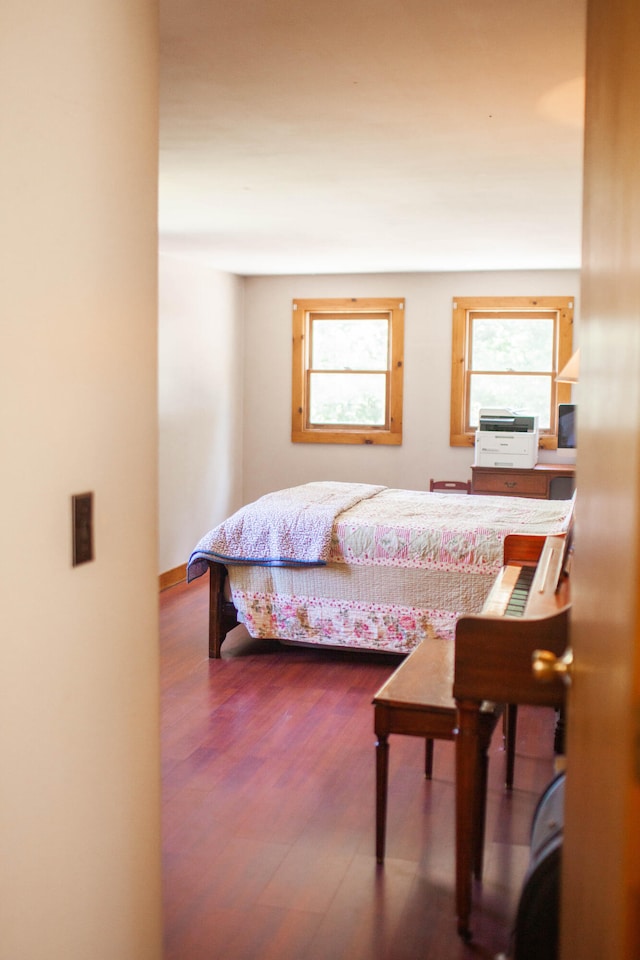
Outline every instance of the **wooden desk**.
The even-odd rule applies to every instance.
[[[568,496],[557,497],[557,499],[570,499],[573,492],[575,479],[575,464],[551,464],[543,463],[529,469],[521,468],[472,466],[472,494],[485,495],[519,496],[540,499],[551,499],[552,489],[556,481],[566,481],[563,485]]]

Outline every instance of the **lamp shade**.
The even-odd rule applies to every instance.
[[[575,383],[579,382],[580,354],[580,349],[578,348],[573,354],[569,360],[558,374],[556,378],[556,382]]]

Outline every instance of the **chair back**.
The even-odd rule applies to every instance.
[[[471,481],[445,481],[447,480],[437,481],[430,478],[429,492],[450,492],[471,494]]]

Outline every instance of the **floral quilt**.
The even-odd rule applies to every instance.
[[[325,566],[277,566],[235,565],[228,568],[233,601],[251,636],[277,638],[285,641],[404,653],[432,635],[453,638],[459,615],[479,613],[502,563],[504,537],[511,533],[549,535],[567,532],[574,502],[444,494],[384,488],[337,515],[332,530],[328,561]]]

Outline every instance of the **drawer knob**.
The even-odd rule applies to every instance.
[[[513,488],[517,486],[517,482],[515,481],[505,481],[505,486],[509,488]]]

